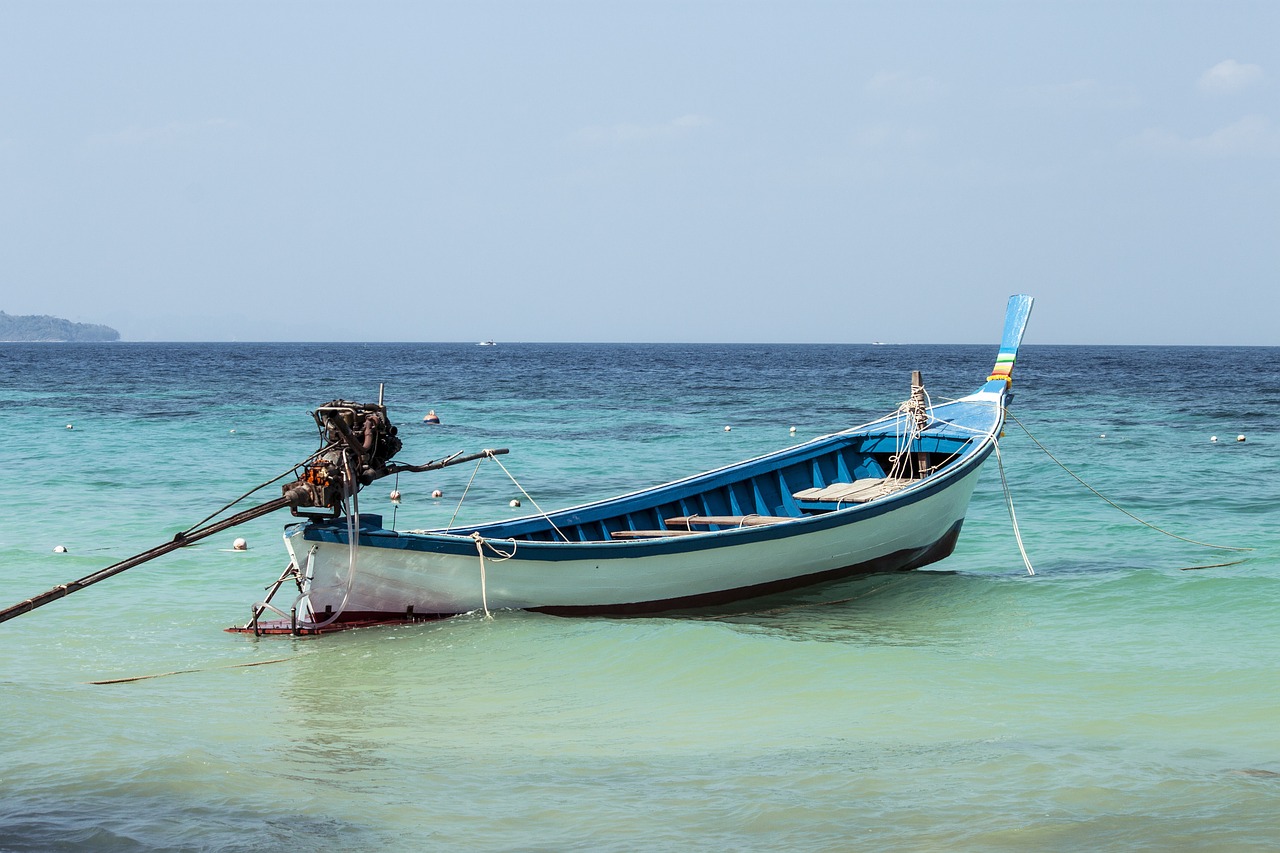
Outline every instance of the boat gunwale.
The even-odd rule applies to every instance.
[[[633,539],[547,540],[483,535],[484,528],[549,519],[545,514],[460,527],[400,532],[361,524],[359,544],[389,550],[438,553],[442,556],[475,555],[477,533],[487,542],[504,549],[515,548],[521,559],[552,562],[590,558],[598,548],[600,558],[636,558],[657,554],[676,554],[783,539],[828,530],[876,517],[914,504],[950,487],[958,479],[980,467],[992,451],[1003,422],[1003,392],[991,394],[990,383],[972,395],[935,406],[935,412],[961,404],[978,406],[992,404],[997,407],[989,426],[982,429],[955,426],[956,422],[936,419],[925,434],[964,442],[964,450],[952,464],[883,497],[815,514],[797,516],[772,524],[733,527],[693,532],[683,536]],[[871,429],[901,419],[902,413],[897,412],[870,422],[752,458],[637,491],[555,511],[548,515],[552,520],[587,510],[596,511],[640,497],[679,488],[703,479],[707,480],[793,453],[803,458],[805,449],[816,450],[815,444],[838,445],[839,439],[877,436]],[[286,528],[286,539],[301,532],[305,541],[347,545],[345,518],[323,523],[306,522]],[[956,433],[969,432],[967,439]],[[582,522],[567,521],[568,527]]]
[[[899,422],[909,417],[899,410],[869,422],[817,437],[801,443],[655,485],[641,488],[630,492],[555,510],[545,514],[534,514],[459,527],[437,528],[414,531],[413,535],[461,536],[470,539],[474,531],[503,526],[552,521],[572,526],[584,522],[572,520],[572,516],[601,510],[660,492],[675,491],[703,480],[712,481],[724,475],[759,466],[793,455],[803,460],[808,452],[827,451],[819,446],[830,444],[832,450],[843,440],[852,441],[869,437],[886,438],[895,436],[893,432],[873,433],[874,428]],[[964,461],[981,446],[973,440],[997,435],[1003,424],[1004,382],[989,383],[966,397],[946,402],[932,408],[935,413],[952,407],[992,405],[996,407],[991,425],[980,429],[954,426],[954,422],[937,418],[925,432],[931,437],[958,440],[965,445],[958,461]],[[490,541],[542,542],[543,541],[499,536]],[[555,544],[579,545],[586,543],[570,541]],[[966,435],[950,434],[948,427]],[[747,474],[742,480],[752,479],[758,474]],[[935,478],[931,475],[919,482],[927,482]]]

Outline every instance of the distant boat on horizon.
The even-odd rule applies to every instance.
[[[496,346],[495,342],[491,340],[484,341],[478,342],[477,346]]]

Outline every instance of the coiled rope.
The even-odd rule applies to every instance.
[[[921,435],[932,419],[932,403],[924,386],[914,386],[911,398],[901,404],[896,413],[900,415],[895,424],[895,443],[896,451],[892,458],[892,466],[887,476],[891,478],[901,478],[908,474],[910,466],[910,448]]]

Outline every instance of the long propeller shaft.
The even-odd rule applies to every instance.
[[[180,534],[172,540],[102,569],[77,580],[58,585],[45,592],[6,608],[0,611],[0,623],[26,613],[146,562],[227,529],[291,505],[291,497],[284,496],[241,512],[220,521]]]

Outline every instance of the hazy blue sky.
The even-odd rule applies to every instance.
[[[1280,2],[541,2],[0,2],[0,310],[110,324],[131,340],[237,340],[995,342],[1007,294],[1037,295],[1028,343],[1280,343]]]

